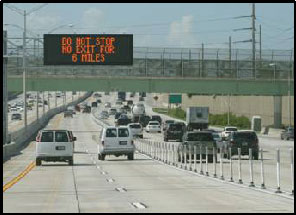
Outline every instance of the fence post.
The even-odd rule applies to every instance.
[[[220,179],[223,180],[224,180],[223,171],[223,162],[224,152],[221,147],[220,152]]]
[[[180,156],[180,159],[181,163],[180,164],[180,168],[183,168],[183,149],[184,151],[183,147],[184,148],[181,144],[179,152]]]
[[[197,168],[196,163],[197,163],[196,158],[196,154],[197,150],[196,149],[196,145],[194,145],[194,171],[197,172]]]
[[[263,150],[261,147],[260,151],[261,157],[261,187],[262,189],[266,189],[264,179],[264,172],[263,157]]]
[[[213,160],[214,172],[213,177],[216,178],[217,177],[216,170],[216,148],[213,148]]]
[[[184,169],[187,170],[187,147],[185,144],[184,149],[185,147],[184,153],[184,157],[185,161],[184,165]]]
[[[208,147],[206,147],[206,170],[205,175],[208,176],[209,176],[208,171]]]
[[[280,152],[279,148],[276,149],[277,161],[277,188],[276,193],[282,193],[280,189]]]
[[[192,155],[191,151],[192,149],[192,145],[189,145],[189,171],[192,171]]]
[[[230,180],[228,181],[233,182],[234,182],[233,177],[232,161],[232,151],[230,146],[229,151],[230,165]]]
[[[249,186],[250,187],[255,187],[253,180],[253,159],[252,155],[253,157],[252,152],[252,148],[249,148],[249,157],[250,171],[250,181],[251,179]]]
[[[202,161],[202,146],[200,143],[200,174],[203,175]]]
[[[294,152],[293,148],[290,149],[291,163],[291,172],[292,186],[292,193],[290,194],[294,195],[294,154],[293,150]]]
[[[168,150],[167,156],[168,154],[167,159],[167,164],[171,165],[170,164],[170,150],[171,152],[170,148],[170,144],[169,143],[167,148]]]
[[[239,170],[238,168],[239,174],[239,178],[238,182],[239,184],[243,184],[243,183],[241,175],[241,148],[238,148],[238,166]]]

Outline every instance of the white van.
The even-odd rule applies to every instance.
[[[104,160],[106,155],[114,155],[117,157],[122,155],[126,155],[130,161],[134,159],[135,146],[134,146],[132,133],[127,126],[121,126],[117,127],[113,126],[108,126],[103,129],[100,136],[100,141],[98,145],[98,159],[100,160]]]
[[[61,161],[68,161],[69,165],[73,165],[73,161],[74,141],[76,141],[76,137],[73,137],[73,136],[70,131],[66,130],[40,130],[36,138],[36,165],[40,167],[42,160],[47,161],[54,161],[52,162]]]

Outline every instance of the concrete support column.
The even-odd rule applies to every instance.
[[[7,57],[3,57],[3,145],[6,144],[7,140],[8,127],[7,112],[7,98],[8,94],[7,89]]]
[[[280,127],[282,123],[282,96],[274,96],[274,127],[276,128],[280,128]]]

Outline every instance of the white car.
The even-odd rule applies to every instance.
[[[134,159],[135,146],[134,145],[132,133],[127,126],[121,126],[117,127],[113,126],[106,126],[102,131],[100,136],[100,140],[98,146],[98,159],[100,160],[104,160],[106,155],[114,155],[117,157],[122,155],[126,155],[130,161]]]
[[[138,137],[143,138],[143,129],[141,124],[139,123],[131,123],[129,124],[128,125],[128,126],[130,130],[132,133],[133,137]]]
[[[228,137],[229,135],[232,131],[238,131],[237,127],[232,126],[229,126],[225,127],[221,134],[221,137]]]
[[[72,133],[70,131],[66,130],[40,130],[36,138],[36,165],[40,167],[42,160],[47,161],[54,161],[52,162],[61,161],[68,161],[69,165],[73,165],[74,140],[75,142],[77,137],[73,137]]]
[[[110,102],[106,102],[104,106],[106,107],[104,108],[110,108],[111,107],[111,103]]]
[[[149,121],[149,122],[145,129],[147,133],[148,132],[157,132],[161,133],[161,129],[160,124],[158,121]]]

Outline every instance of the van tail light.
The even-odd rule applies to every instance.
[[[102,141],[102,145],[104,146],[104,141]]]
[[[39,133],[36,138],[36,142],[40,142],[41,140],[41,135]]]

